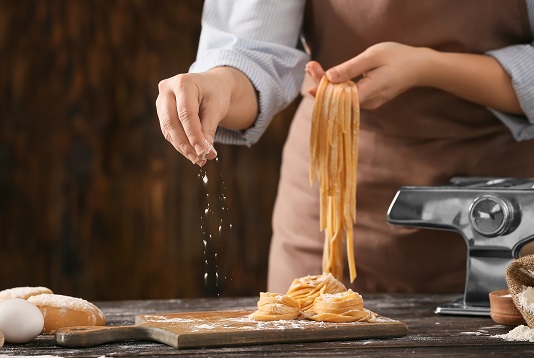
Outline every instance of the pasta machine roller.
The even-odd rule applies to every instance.
[[[498,178],[476,177],[454,177],[447,186],[407,186],[399,189],[388,210],[387,217],[389,223],[395,225],[455,231],[463,236],[467,245],[467,269],[464,296],[453,302],[437,307],[436,313],[483,316],[489,316],[489,292],[506,288],[505,271],[510,262],[514,259],[531,253],[534,242],[534,178]]]

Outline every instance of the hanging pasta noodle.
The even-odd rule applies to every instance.
[[[338,84],[331,83],[323,76],[317,90],[315,104],[313,110],[310,143],[310,185],[317,178],[320,185],[320,230],[324,230],[325,234],[323,257],[323,272],[333,274],[336,278],[341,280],[343,275],[343,242],[345,238],[351,283],[356,277],[356,270],[353,246],[353,225],[356,220],[356,192],[359,126],[359,103],[356,85],[351,81]]]

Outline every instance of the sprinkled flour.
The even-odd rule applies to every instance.
[[[472,331],[464,332],[460,332],[461,335],[473,335],[477,336],[484,335],[488,335],[488,332],[486,331],[480,330],[478,331]]]
[[[267,330],[299,330],[328,327],[332,323],[304,319],[265,321],[256,321],[249,318],[248,315],[232,317],[222,317],[219,319],[199,317],[168,317],[156,315],[146,317],[149,319],[145,322],[156,322],[166,324],[178,325],[185,327],[192,332],[207,332],[213,330],[218,330],[223,329],[231,331],[256,330],[266,331]],[[377,323],[393,322],[393,320],[379,316],[375,319]],[[351,322],[349,323],[339,323],[343,325],[352,325],[357,326],[363,324],[362,322]]]
[[[56,294],[40,294],[35,296],[31,296],[28,301],[36,305],[41,306],[46,306],[70,309],[78,311],[82,311],[86,310],[91,311],[96,307],[91,303],[83,299],[74,297],[67,296]]]
[[[35,287],[30,287],[26,286],[24,287],[18,287],[2,290],[0,293],[0,301],[11,298],[22,298],[26,299],[33,295],[44,293],[53,293],[50,289],[41,286]]]
[[[195,322],[195,320],[194,319],[180,318],[170,318],[162,316],[155,316],[155,315],[151,317],[150,321],[155,322],[175,323],[182,323]]]

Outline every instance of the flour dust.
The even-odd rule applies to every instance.
[[[226,188],[223,177],[219,170],[209,173],[209,176],[206,167],[201,168],[198,177],[202,181],[205,194],[205,199],[201,217],[201,226],[204,261],[204,288],[208,296],[215,297],[220,297],[222,289],[227,278],[223,272],[225,268],[221,264],[221,246],[224,242],[224,239],[230,237],[232,226],[228,209],[228,199],[226,193]],[[215,164],[219,165],[219,158],[215,158]]]

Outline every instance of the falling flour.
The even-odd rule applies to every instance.
[[[226,275],[220,272],[225,267],[221,267],[219,257],[220,245],[224,238],[228,237],[233,225],[224,223],[228,220],[228,200],[224,192],[226,189],[222,174],[220,174],[220,181],[208,179],[208,173],[201,168],[198,177],[202,182],[205,189],[206,199],[203,214],[200,218],[200,228],[202,232],[202,236],[204,260],[204,285],[210,295],[215,295],[220,298],[221,292],[221,282],[227,279]],[[210,195],[209,192],[219,190],[219,195]],[[220,159],[216,158],[214,160],[218,163]]]

